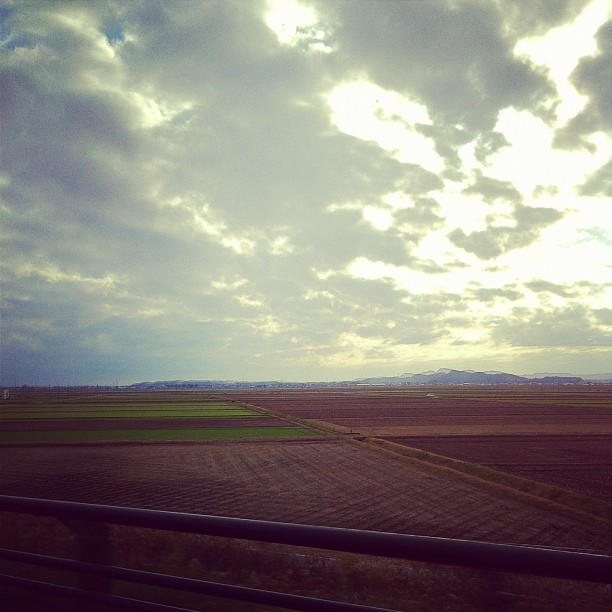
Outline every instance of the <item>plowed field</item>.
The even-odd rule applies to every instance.
[[[203,443],[72,445],[0,447],[0,492],[7,494],[271,520],[500,542],[564,547],[612,552],[610,526],[600,521],[588,521],[554,507],[544,507],[528,499],[480,486],[409,463],[348,440],[323,441],[209,442]]]
[[[599,449],[599,459],[592,454],[580,475],[585,482],[609,457],[602,431],[612,430],[609,392],[586,391],[569,393],[500,389],[435,389],[435,397],[428,397],[426,390],[366,389],[228,392],[217,395],[239,410],[257,407],[253,412],[264,416],[196,419],[198,427],[224,426],[263,423],[277,430],[279,425],[310,425],[336,432],[335,436],[313,431],[311,440],[147,442],[0,445],[0,493],[241,517],[511,543],[518,543],[612,552],[611,522],[584,512],[432,466],[426,462],[385,452],[370,445],[369,438],[401,438],[401,444],[460,442],[463,435],[464,449],[479,448],[480,456],[469,458],[503,469],[503,463],[516,463],[517,446],[512,456],[503,454],[497,430],[503,426],[510,440],[542,441],[542,448],[552,456],[544,466],[572,460],[558,456],[547,441],[551,431],[557,436],[581,426],[589,432],[572,438],[577,453],[581,446]],[[178,402],[176,395],[150,393],[145,398],[156,405]],[[155,418],[133,420],[136,427],[160,427]],[[180,402],[203,402],[202,395],[184,393]],[[177,430],[193,427],[192,418],[176,420]],[[125,407],[144,401],[144,396],[124,397]],[[473,437],[474,431],[483,436],[481,445],[472,445]],[[118,427],[124,430],[130,421],[126,413]],[[521,463],[533,463],[534,447]],[[448,443],[435,451],[451,454]],[[89,419],[99,427],[105,418]],[[63,418],[64,426],[72,426],[71,419]],[[28,409],[44,408],[42,401]],[[116,394],[107,403],[117,404]],[[170,426],[167,414],[162,427]],[[38,427],[46,420],[35,419]],[[91,401],[107,401],[98,396]]]
[[[232,392],[231,397],[265,409],[275,414],[296,418],[305,423],[328,423],[334,430],[347,434],[381,438],[442,455],[488,466],[503,471],[565,488],[604,500],[612,501],[612,386],[588,387],[460,387],[408,388],[366,387],[351,389],[273,390],[237,394]]]
[[[612,435],[593,435],[587,436],[559,435],[517,436],[462,436],[397,438],[392,441],[416,448],[487,466],[502,471],[568,488],[583,494],[612,502]]]

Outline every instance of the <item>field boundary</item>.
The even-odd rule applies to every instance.
[[[345,437],[355,435],[346,432],[346,428],[322,420],[310,419],[306,419],[287,415],[285,413],[262,407],[255,404],[238,400],[231,400],[238,404],[267,416],[273,416],[292,424],[297,425],[321,432],[327,435],[331,435],[341,437]]]
[[[233,400],[239,404],[282,419],[294,424],[312,428],[358,445],[396,457],[417,465],[421,468],[440,473],[517,498],[523,498],[544,508],[572,515],[582,520],[586,519],[595,521],[606,526],[612,526],[612,504],[559,487],[496,470],[476,463],[472,463],[433,453],[380,438],[347,432],[345,427],[321,420],[300,418],[292,416],[248,402]]]
[[[596,521],[607,526],[612,526],[612,504],[562,488],[503,472],[484,466],[425,451],[379,438],[363,437],[349,438],[354,443],[392,455],[440,473],[450,474],[470,483],[488,487],[514,497],[523,497],[546,508],[572,514],[582,519],[588,519]]]

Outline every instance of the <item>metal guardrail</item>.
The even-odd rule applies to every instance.
[[[612,556],[564,551],[527,546],[510,545],[441,538],[293,524],[183,513],[7,496],[0,495],[0,510],[62,519],[131,526],[306,547],[439,564],[608,584],[612,584]],[[371,612],[383,609],[240,587],[78,561],[8,550],[0,550],[0,557],[9,560],[164,587],[295,610],[330,612],[351,611]],[[38,582],[12,576],[0,576],[0,583],[31,589],[43,590],[110,604],[130,610],[184,610],[173,607]]]

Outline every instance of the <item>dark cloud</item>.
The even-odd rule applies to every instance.
[[[515,203],[519,203],[523,200],[520,193],[512,183],[506,181],[502,181],[485,176],[479,170],[475,174],[475,178],[469,186],[463,190],[463,193],[480,195],[485,202],[492,202],[499,199]]]
[[[510,144],[504,135],[499,132],[491,131],[479,134],[476,140],[476,145],[474,150],[474,154],[477,160],[482,163],[486,163],[489,157]]]
[[[535,36],[542,35],[552,28],[560,26],[575,19],[588,4],[589,0],[517,0],[503,6],[505,20],[511,32],[520,32],[522,36]]]
[[[520,29],[507,31],[504,14],[494,3],[472,2],[391,2],[381,11],[379,2],[338,2],[317,4],[322,12],[334,11],[335,34],[340,53],[353,68],[366,73],[381,86],[409,94],[426,103],[434,123],[461,124],[471,133],[492,129],[496,123],[498,110],[507,107],[537,109],[541,102],[555,97],[554,88],[546,77],[514,57],[512,50]],[[542,9],[525,7],[525,20],[531,15],[547,18]],[[572,12],[562,11],[564,17]]]
[[[448,237],[456,246],[474,254],[481,259],[485,260],[494,258],[508,251],[528,246],[538,239],[541,229],[561,219],[563,214],[552,208],[540,208],[517,205],[513,214],[515,222],[515,227],[503,226],[488,226],[486,230],[466,234],[462,229],[458,228],[449,233]]]
[[[476,300],[482,303],[491,303],[501,299],[501,300],[516,301],[523,297],[523,294],[518,290],[510,288],[481,288],[471,291],[472,294]]]
[[[541,309],[533,310],[521,307],[513,309],[510,315],[497,320],[492,332],[493,339],[516,346],[532,347],[536,346],[545,347],[561,347],[600,346],[612,343],[612,334],[598,325],[594,317],[586,306],[577,304],[571,304],[565,307],[554,309]]]
[[[604,308],[600,309],[593,310],[593,313],[597,320],[600,324],[608,326],[612,326],[612,309],[608,308]]]
[[[578,192],[582,195],[589,196],[604,196],[612,199],[612,161],[609,161],[587,177],[586,181],[578,188]]]
[[[569,149],[584,148],[590,151],[595,151],[594,143],[588,141],[588,137],[592,134],[599,131],[609,132],[612,127],[612,104],[610,104],[612,59],[612,21],[607,21],[597,32],[598,53],[593,56],[588,56],[581,59],[571,76],[571,80],[579,93],[589,97],[585,108],[569,121],[567,125],[556,132],[553,144],[558,147]]]
[[[439,229],[444,223],[444,218],[437,214],[440,210],[440,206],[434,198],[421,197],[416,199],[411,207],[398,210],[394,215],[396,225],[400,228],[404,227],[413,229],[426,228],[429,230]]]
[[[525,286],[532,291],[536,292],[548,292],[563,297],[571,297],[575,292],[564,286],[542,280],[535,280],[525,283]]]
[[[396,186],[399,189],[403,189],[409,193],[415,193],[424,194],[428,192],[443,188],[443,181],[435,174],[415,164],[403,164],[403,168],[402,176],[399,180]]]

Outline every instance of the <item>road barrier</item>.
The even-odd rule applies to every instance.
[[[72,571],[78,574],[93,577],[93,590],[70,587],[2,574],[0,584],[75,598],[128,610],[177,611],[186,609],[116,596],[104,591],[110,580],[114,579],[293,610],[332,612],[352,611],[372,612],[383,609],[373,607],[223,584],[118,567],[91,561],[96,557],[88,547],[88,524],[92,526],[112,524],[280,544],[439,564],[608,584],[612,584],[612,556],[534,547],[389,533],[192,514],[0,495],[0,511],[5,511],[58,518],[79,529],[83,553],[79,561],[0,548],[0,558],[10,561]]]

